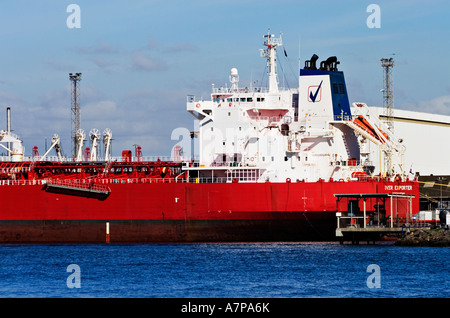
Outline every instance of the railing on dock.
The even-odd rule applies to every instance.
[[[404,226],[411,226],[413,221],[412,208],[412,200],[416,195],[412,195],[391,193],[373,193],[371,194],[336,194],[338,210],[336,214],[337,220],[336,236],[340,241],[349,240],[356,243],[360,240],[374,241],[379,239],[382,235],[393,235],[402,234]],[[367,202],[376,203],[373,208],[367,209]],[[342,209],[342,203],[347,203],[346,209]],[[361,199],[363,208],[360,210],[360,203]]]

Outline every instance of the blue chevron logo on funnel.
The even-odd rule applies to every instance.
[[[322,80],[314,93],[312,92],[314,91],[310,90],[309,95],[310,100],[313,102],[315,102],[320,91],[322,83],[323,83],[323,80]]]

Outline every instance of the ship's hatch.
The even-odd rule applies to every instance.
[[[63,194],[91,198],[95,198],[99,200],[105,200],[109,195],[111,191],[109,187],[92,182],[84,183],[73,181],[49,180],[46,184],[44,188],[46,192],[58,193]]]

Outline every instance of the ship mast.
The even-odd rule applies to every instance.
[[[269,29],[267,34],[263,36],[265,37],[264,45],[268,48],[260,50],[261,57],[267,58],[268,71],[269,75],[269,93],[278,93],[278,83],[276,67],[276,47],[282,45],[281,33],[279,38],[275,38],[275,35],[271,34]]]

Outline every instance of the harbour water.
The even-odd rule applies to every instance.
[[[323,243],[270,243],[136,244],[118,245],[112,244],[90,245],[0,245],[0,297],[5,298],[156,298],[359,298],[450,298],[449,270],[450,249],[435,247],[401,247],[385,243],[373,245],[342,245],[333,242]]]

